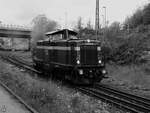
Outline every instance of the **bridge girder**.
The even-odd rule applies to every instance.
[[[15,30],[4,29],[0,29],[0,37],[9,38],[31,38],[31,31],[27,31]]]

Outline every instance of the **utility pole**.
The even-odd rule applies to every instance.
[[[98,39],[98,35],[99,27],[99,0],[96,0],[96,10],[95,23],[96,36],[96,41]]]
[[[104,10],[104,21],[105,25],[104,25],[106,29],[107,24],[106,17],[106,6],[103,6]]]
[[[104,23],[103,36],[103,43],[105,43],[106,33],[107,24],[106,13],[106,6],[103,6],[104,12]]]
[[[102,27],[105,27],[105,22],[104,15],[100,15],[102,16]]]

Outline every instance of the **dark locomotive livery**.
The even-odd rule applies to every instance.
[[[73,82],[77,84],[80,83],[87,84],[91,84],[99,82],[104,78],[106,73],[104,61],[101,53],[101,49],[100,42],[96,40],[88,40],[78,39],[77,37],[77,33],[73,31],[66,29],[65,29],[57,31],[45,33],[49,37],[45,40],[42,40],[37,42],[37,46],[33,50],[33,58],[34,66],[38,69],[40,69],[49,73],[53,76],[59,75],[60,78],[64,80],[65,79],[71,80]],[[55,74],[58,73],[60,74]]]

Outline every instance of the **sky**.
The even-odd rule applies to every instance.
[[[77,21],[78,17],[82,17],[83,23],[86,24],[90,19],[92,23],[94,26],[95,20],[95,14],[96,0],[0,0],[0,21],[2,21],[2,23],[9,24],[13,24],[30,26],[33,18],[40,14],[45,14],[49,19],[53,20],[58,21],[61,26],[64,27],[66,22],[67,23],[67,27],[73,27]],[[102,15],[104,15],[104,8],[101,7],[105,6],[106,8],[106,17],[110,24],[115,21],[118,21],[122,23],[125,19],[126,17],[131,15],[135,12],[137,8],[142,7],[146,4],[150,2],[150,0],[99,0],[100,4],[100,23],[102,24],[103,22]]]

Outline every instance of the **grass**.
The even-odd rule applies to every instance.
[[[0,74],[0,80],[4,83],[18,95],[30,105],[34,108],[41,113],[116,113],[116,111],[120,111],[113,107],[100,101],[88,96],[82,94],[73,90],[62,86],[51,81],[47,81],[39,80],[38,78],[32,77],[28,73],[22,72],[17,68],[11,65],[0,61],[0,69],[1,67]],[[117,113],[123,113],[121,111]]]
[[[118,65],[113,64],[109,64],[108,63],[107,68],[110,78],[108,80],[104,80],[103,82],[109,84],[114,84],[116,86],[120,86],[118,87],[122,86],[123,88],[130,89],[132,91],[140,91],[145,92],[145,90],[150,97],[150,68],[149,64],[133,65],[120,66]]]
[[[13,54],[18,57],[30,63],[32,63],[31,52],[29,51],[25,52],[27,51],[23,52],[25,51],[19,51],[11,53],[12,54]]]

